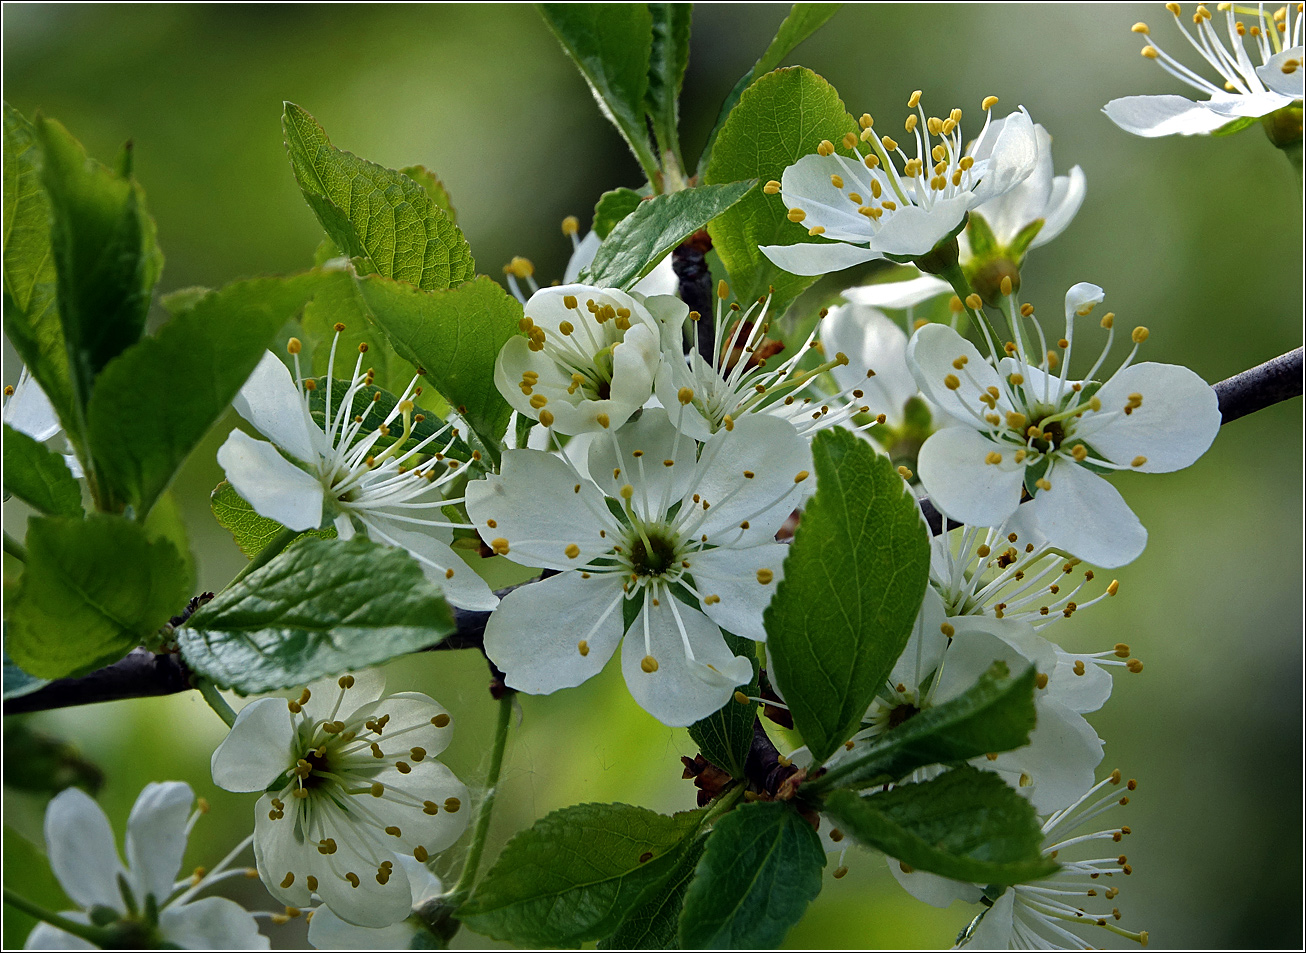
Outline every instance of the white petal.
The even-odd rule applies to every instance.
[[[440,880],[427,866],[408,854],[396,854],[398,865],[404,867],[409,880],[413,906],[415,907],[426,901],[444,893],[444,888]]]
[[[1080,166],[1073,166],[1068,176],[1057,176],[1054,180],[1052,192],[1044,213],[1044,224],[1029,247],[1036,248],[1046,244],[1058,236],[1066,229],[1081,207],[1086,195],[1086,177]]]
[[[917,467],[919,479],[935,506],[954,520],[976,526],[997,526],[1014,512],[1020,501],[1025,469],[1023,465],[1016,464],[1009,449],[966,427],[952,427],[936,432],[925,441],[918,456]],[[1004,451],[1002,462],[995,465],[986,463],[987,453]]]
[[[359,517],[368,529],[370,538],[404,549],[418,561],[428,579],[440,588],[451,605],[470,610],[494,610],[499,601],[487,584],[449,545],[434,536],[435,528],[424,530],[415,524],[401,523],[387,517],[381,513],[373,512]]]
[[[424,759],[436,758],[447,748],[452,738],[454,727],[452,716],[444,727],[436,727],[432,720],[441,715],[450,715],[447,709],[425,694],[414,692],[401,692],[384,696],[355,710],[348,718],[353,722],[364,722],[369,719],[390,716],[381,734],[380,745],[388,754],[396,750],[407,752],[416,747],[422,748]]]
[[[613,403],[631,408],[621,419],[623,423],[637,409],[645,403],[652,392],[653,383],[661,358],[661,328],[644,325],[633,325],[625,334],[621,343],[613,347],[613,375],[610,387],[610,398]],[[611,424],[613,428],[619,426],[614,418]]]
[[[1146,458],[1145,464],[1132,468],[1141,472],[1169,472],[1189,466],[1204,454],[1220,430],[1221,416],[1215,391],[1190,369],[1177,365],[1146,362],[1129,366],[1109,380],[1097,393],[1105,412],[1114,414],[1109,421],[1087,438],[1093,448],[1114,463],[1128,465],[1140,455]],[[1127,415],[1121,412],[1131,392],[1143,394],[1143,404]]]
[[[971,208],[1004,194],[1016,187],[1034,172],[1039,156],[1039,146],[1033,122],[1023,108],[1019,111],[1008,115],[996,136],[983,177],[973,193]]]
[[[137,798],[127,822],[125,852],[137,901],[143,904],[146,893],[152,893],[161,906],[172,892],[174,882],[180,869],[187,842],[187,821],[195,796],[189,785],[183,782],[148,783]]]
[[[660,296],[671,296],[677,292],[679,285],[679,280],[674,270],[672,256],[668,255],[659,262],[648,275],[636,282],[631,288],[632,295]],[[685,312],[689,312],[686,305]]]
[[[1206,104],[1208,109],[1218,115],[1223,116],[1228,121],[1239,118],[1259,118],[1291,103],[1293,98],[1274,91],[1272,89],[1248,94],[1234,94],[1215,96]]]
[[[992,762],[984,757],[973,762],[977,767],[999,773],[1033,804],[1037,813],[1046,814],[1068,807],[1092,787],[1096,768],[1103,756],[1102,742],[1083,716],[1047,697],[1036,697],[1036,724],[1027,746],[1001,753]]]
[[[1099,710],[1109,698],[1113,688],[1113,680],[1109,670],[1088,657],[1059,652],[1057,664],[1050,678],[1046,691],[1048,696],[1075,712],[1086,714]],[[1083,662],[1083,675],[1076,674],[1074,666],[1077,660]]]
[[[648,313],[660,328],[660,347],[665,353],[679,354],[683,351],[684,326],[688,318],[689,307],[674,294],[678,287],[678,279],[667,292],[659,293],[639,293],[632,291],[632,295],[643,304]],[[641,281],[637,287],[650,280],[663,265],[659,265],[657,270]],[[669,263],[669,259],[664,260],[664,264]]]
[[[46,810],[44,828],[48,856],[52,870],[69,898],[82,907],[105,906],[122,911],[124,906],[116,877],[123,871],[107,816],[89,795],[77,788],[67,788],[53,799]]]
[[[631,502],[636,512],[648,519],[660,518],[665,506],[680,500],[694,483],[696,446],[693,440],[679,434],[671,423],[665,408],[644,410],[639,419],[627,425],[614,435],[601,436],[591,445],[588,466],[600,488],[610,497],[618,499],[623,486],[629,484],[635,488]],[[674,461],[670,468],[664,464],[668,459]]]
[[[370,707],[385,695],[385,675],[379,668],[369,668],[351,673],[354,680],[350,688],[342,690],[338,677],[334,676],[322,678],[308,685],[310,700],[302,706],[304,717],[308,722],[325,721],[337,716],[347,718],[351,712]]]
[[[901,423],[905,402],[919,392],[905,360],[907,336],[900,326],[873,307],[857,304],[832,307],[822,323],[820,333],[827,357],[842,352],[849,358],[849,364],[833,368],[831,372],[840,388],[859,388],[865,396],[861,399],[874,414],[883,413],[891,424]],[[873,377],[867,377],[868,370],[875,372]]]
[[[887,679],[895,685],[903,684],[910,690],[918,689],[937,668],[947,649],[949,640],[940,627],[947,621],[943,601],[934,587],[930,586],[926,590],[922,606],[914,623],[912,634]]]
[[[983,894],[983,888],[976,885],[948,879],[925,871],[913,870],[909,873],[904,871],[900,862],[894,858],[886,857],[889,870],[900,885],[915,898],[937,908],[946,908],[958,899],[968,903],[977,903]]]
[[[691,574],[700,595],[720,597],[709,605],[702,605],[702,611],[717,625],[733,634],[763,642],[766,637],[762,616],[783,576],[783,562],[789,550],[787,545],[778,543],[762,543],[751,547],[735,548],[725,546],[703,551],[689,558]]]
[[[1256,74],[1271,91],[1302,101],[1306,82],[1306,71],[1303,67],[1304,47],[1299,45],[1271,56],[1262,67],[1256,68]],[[1284,72],[1283,67],[1289,60],[1295,61],[1296,67],[1289,72]]]
[[[700,381],[696,379],[688,364],[675,355],[666,355],[659,369],[655,386],[655,396],[663,406],[673,408],[668,416],[682,433],[699,441],[706,441],[712,434],[712,426],[694,401],[683,405],[678,398],[679,390],[684,386],[696,391],[700,389]],[[704,363],[699,360],[695,362],[701,369]]]
[[[956,228],[973,203],[971,195],[967,193],[947,199],[936,200],[929,210],[912,205],[901,207],[882,220],[881,226],[872,239],[869,246],[884,255],[910,256],[924,255]]]
[[[622,670],[632,695],[643,708],[664,724],[675,727],[685,727],[714,713],[731,700],[735,687],[748,681],[753,673],[749,660],[732,655],[716,625],[700,612],[682,604],[676,607],[695,658],[692,664],[687,657],[684,642],[671,607],[665,603],[655,608],[646,601],[645,608],[628,633],[622,647]],[[643,670],[642,661],[650,655],[658,662],[657,669],[651,673]],[[647,642],[644,627],[646,617],[648,629]]]
[[[848,194],[851,190],[862,196],[864,202],[872,196],[872,173],[859,163],[839,157],[809,154],[785,169],[781,179],[782,199],[787,209],[799,208],[805,213],[802,228],[822,227],[826,238],[855,243],[865,243],[871,236],[872,229],[869,220],[858,212],[859,204],[850,200]],[[844,189],[835,188],[831,175],[843,179]]]
[[[261,791],[295,763],[292,747],[294,729],[286,700],[278,698],[256,700],[240,711],[230,732],[213,753],[211,760],[211,769],[214,783],[226,790],[240,793]]]
[[[815,276],[837,271],[884,257],[882,252],[855,245],[833,243],[803,243],[791,245],[760,246],[759,250],[776,266],[794,275]]]
[[[1010,887],[1003,892],[983,914],[982,918],[965,946],[979,950],[1006,950],[1015,947],[1015,922],[1014,905],[1016,897],[1016,888]]]
[[[316,839],[309,841],[299,825],[296,814],[298,801],[287,799],[283,817],[273,819],[272,795],[266,793],[257,800],[255,811],[254,848],[256,866],[262,882],[268,891],[282,904],[301,907],[309,905],[312,895],[307,885],[307,876],[314,875],[321,881],[326,871],[327,860],[319,853]],[[289,887],[281,887],[287,873],[294,873],[294,879]]]
[[[28,936],[24,944],[24,949],[33,950],[98,950],[95,945],[46,923],[39,923]],[[60,915],[76,923],[89,924],[91,919],[85,911],[62,911]]]
[[[325,436],[308,415],[299,391],[288,369],[272,352],[267,351],[233,401],[233,406],[240,415],[276,444],[298,460],[312,462],[325,442]]]
[[[1100,287],[1088,282],[1078,282],[1067,291],[1064,302],[1066,320],[1068,325],[1072,324],[1081,311],[1087,310],[1091,311],[1093,307],[1102,302],[1105,297],[1105,291]]]
[[[165,939],[180,948],[199,950],[249,949],[269,949],[269,939],[260,934],[255,918],[235,902],[221,897],[209,897],[190,903],[166,907],[160,914],[159,929]]]
[[[546,694],[581,684],[601,670],[614,651],[623,631],[621,576],[617,573],[597,574],[585,580],[580,572],[566,572],[508,593],[487,623],[484,637],[486,654],[504,672],[508,686],[533,694]],[[582,655],[578,644],[585,641],[588,653]]]
[[[941,324],[926,324],[916,331],[907,344],[906,355],[907,364],[921,391],[943,411],[972,427],[987,427],[975,416],[989,411],[981,398],[988,387],[1002,387],[997,372],[989,365],[976,347],[948,326]],[[1010,410],[1005,398],[999,398],[998,412]],[[955,389],[948,388],[946,382],[949,377],[957,378],[959,386]],[[965,358],[965,366],[960,371],[954,367],[954,361]]]
[[[998,660],[1006,663],[1011,675],[1016,675],[1032,664],[1039,673],[1050,675],[1056,664],[1055,651],[1047,641],[1037,637],[1027,622],[983,616],[959,616],[949,619],[955,633],[933,696],[934,703],[940,704],[964,693]]]
[[[234,490],[261,515],[279,522],[293,530],[317,529],[321,524],[324,492],[320,482],[285,459],[272,444],[257,440],[238,430],[233,430],[217,453],[217,458]]]
[[[15,430],[26,434],[39,442],[48,440],[60,431],[61,426],[53,407],[44,391],[24,366],[21,371],[13,393],[5,403],[3,410],[3,422]]]
[[[345,824],[344,815],[337,810],[335,822],[325,826],[326,831],[333,832],[338,848],[332,855],[320,855],[314,847],[308,857],[318,883],[317,893],[328,907],[344,920],[359,926],[374,928],[385,927],[404,920],[411,913],[411,891],[404,868],[395,867],[384,885],[376,880],[376,874],[379,858],[389,858],[389,850],[381,850],[370,829],[364,831],[359,824],[349,833],[339,829]],[[359,882],[357,887],[346,876],[347,872],[355,874]],[[281,896],[269,883],[265,873],[264,882],[275,896]]]
[[[413,938],[418,934],[418,927],[407,919],[383,928],[371,929],[350,924],[338,917],[328,907],[321,907],[315,913],[309,925],[308,941],[314,948],[322,950],[405,950],[410,948]]]
[[[1051,150],[1051,138],[1042,125],[1034,124],[1037,153],[1037,160],[1030,174],[1005,194],[985,202],[974,209],[985,218],[1000,246],[1006,247],[1026,225],[1045,216],[1045,211],[1052,193],[1054,177]],[[1000,138],[1001,130],[1014,117],[1010,116],[990,123],[988,139]],[[976,153],[975,159],[989,158]]]
[[[563,284],[571,284],[577,282],[582,271],[587,270],[592,262],[601,243],[601,238],[596,232],[590,231],[578,244],[572,254],[564,271]]]
[[[1133,134],[1148,138],[1172,135],[1196,135],[1207,134],[1226,125],[1230,118],[1210,110],[1206,103],[1198,103],[1176,95],[1138,95],[1113,100],[1103,107],[1103,112],[1122,129]]]
[[[1116,489],[1102,478],[1075,464],[1057,461],[1045,476],[1052,488],[1040,491],[1030,505],[1036,508],[1039,525],[1051,545],[1067,551],[1083,560],[1105,568],[1115,568],[1129,563],[1141,553],[1147,542],[1147,532]]]
[[[467,828],[473,814],[470,792],[445,764],[430,757],[410,765],[411,770],[404,774],[391,767],[377,775],[376,780],[384,784],[387,791],[397,791],[403,796],[403,802],[386,797],[369,805],[385,825],[399,827],[402,833],[399,837],[385,836],[387,848],[400,849],[410,854],[420,846],[431,856],[446,850],[458,840]],[[436,814],[426,814],[423,805],[424,799],[434,802],[441,807]],[[457,800],[458,810],[449,811],[446,804]],[[406,747],[410,744],[406,735],[400,744]],[[409,884],[409,901],[412,895]]]
[[[907,309],[944,294],[952,294],[952,289],[948,282],[931,275],[922,274],[911,280],[858,286],[846,289],[842,292],[844,298],[854,304],[872,308]]]

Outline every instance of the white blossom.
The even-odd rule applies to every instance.
[[[62,433],[62,426],[48,397],[37,381],[31,376],[25,366],[20,371],[17,384],[4,387],[3,423],[15,430],[43,443]],[[62,457],[74,477],[79,479],[84,475],[80,463],[74,454],[63,452]]]
[[[414,921],[412,916],[386,927],[374,928],[356,926],[340,918],[329,907],[321,906],[314,910],[309,925],[308,942],[317,949],[347,950],[374,949],[404,950],[411,948],[413,939],[426,931]],[[408,854],[394,854],[394,862],[406,872],[411,892],[411,904],[413,908],[443,893],[443,885],[427,866]]]

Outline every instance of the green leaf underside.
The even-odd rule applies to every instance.
[[[80,487],[61,455],[24,433],[13,429],[6,424],[3,428],[3,476],[5,493],[10,493],[44,513],[63,516],[80,516],[82,512]]]
[[[369,276],[357,282],[373,320],[385,333],[399,356],[415,365],[477,434],[487,452],[497,460],[497,445],[506,431],[511,409],[494,384],[494,365],[499,352],[510,336],[520,333],[518,325],[523,313],[521,304],[485,275],[446,291],[425,292],[378,276]]]
[[[832,86],[810,70],[796,66],[764,74],[746,90],[722,128],[704,178],[708,184],[755,178],[763,182],[780,179],[786,167],[815,151],[823,138],[839,143],[845,134],[859,129]],[[811,240],[804,229],[787,218],[788,211],[779,195],[770,196],[758,189],[720,216],[709,228],[715,248],[726,266],[735,293],[740,302],[755,300],[774,288],[773,313],[781,314],[790,301],[815,281],[815,277],[793,276],[774,266],[758,248],[762,245],[791,244]]]
[[[744,92],[756,78],[774,69],[803,41],[811,35],[833,16],[843,4],[840,3],[796,3],[779,27],[775,36],[755,65],[739,80],[723,102],[716,121],[699,161],[697,173],[701,179],[707,170],[716,140],[723,126]]]
[[[850,432],[836,428],[819,433],[812,444],[818,488],[806,509],[785,562],[785,576],[764,616],[776,681],[788,699],[794,722],[819,764],[860,728],[861,719],[904,647],[920,607],[929,573],[930,541],[916,501],[889,460]]]
[[[721,185],[708,185],[653,197],[639,203],[632,213],[619,222],[600,246],[590,267],[590,282],[599,287],[625,288],[649,273],[662,258],[684,240],[741,200],[755,184],[755,179]]]
[[[715,826],[685,897],[679,930],[680,946],[691,949],[768,949],[778,947],[820,890],[825,851],[815,831],[790,803],[778,802],[746,803],[722,818]]]
[[[595,3],[591,4],[545,3],[538,6],[543,19],[587,82],[604,116],[615,125],[625,139],[648,176],[652,177],[658,166],[650,146],[645,117],[645,98],[648,88],[653,25],[652,17],[646,4]]]
[[[861,797],[849,789],[832,792],[824,810],[841,831],[915,869],[971,884],[1007,886],[1038,879],[1055,872],[1058,863],[1041,855],[1042,833],[1032,805],[995,774],[963,765],[926,782],[901,784],[888,791]]]
[[[630,911],[615,932],[598,944],[598,949],[673,949],[677,947],[677,934],[684,898],[706,846],[708,835],[704,833],[684,847],[670,875],[649,900]]]
[[[27,367],[50,400],[67,431],[76,436],[79,432],[70,377],[66,344],[56,304],[56,273],[50,242],[50,203],[41,183],[40,152],[33,126],[6,102],[4,108],[3,217],[3,247],[4,329]]]
[[[757,704],[752,702],[742,705],[732,698],[717,712],[687,728],[691,739],[698,745],[704,757],[714,765],[729,772],[733,778],[743,778],[746,761],[753,741]],[[760,694],[756,642],[722,631],[727,644],[733,654],[751,659],[753,672],[751,682],[739,688],[748,696],[757,698]]]
[[[595,207],[592,227],[601,239],[606,239],[619,222],[636,210],[643,198],[637,191],[623,187],[602,194]]]
[[[1032,666],[1012,678],[1003,663],[998,662],[981,676],[975,685],[960,696],[920,712],[830,771],[840,786],[865,786],[899,779],[917,768],[937,763],[955,763],[1024,746],[1036,722],[1034,699],[1035,673]]]
[[[306,110],[286,102],[283,117],[285,142],[300,190],[330,238],[343,253],[360,261],[363,270],[410,283],[426,290],[446,289],[474,276],[474,264],[468,244],[458,228],[424,186],[401,172],[390,170],[332,146],[323,129]]]
[[[39,517],[30,520],[26,540],[28,559],[15,596],[7,606],[5,651],[28,673],[43,678],[57,678],[87,672],[116,660],[157,630],[187,604],[193,583],[187,561],[167,539],[153,539],[142,525],[111,515],[94,515],[89,518]]]
[[[278,329],[299,311],[322,283],[323,276],[313,272],[282,278],[263,278],[237,282],[205,296],[160,329],[156,336],[144,338],[105,367],[88,409],[88,438],[100,472],[140,512],[147,512],[189,454],[218,421],[263,356]]]
[[[645,108],[651,120],[660,150],[672,152],[681,165],[678,131],[679,112],[678,103],[689,58],[692,9],[691,3],[649,3],[648,7],[652,17],[651,45]]]
[[[49,680],[35,677],[22,670],[17,664],[13,662],[5,651],[3,658],[3,699],[7,700],[13,698],[21,697],[37,690],[49,683]]]
[[[216,521],[231,533],[238,548],[247,558],[252,559],[286,528],[276,521],[258,514],[249,503],[239,496],[229,483],[223,481],[210,494],[210,505]],[[337,534],[334,526],[323,529],[309,531],[305,534],[325,539],[336,538]]]
[[[452,615],[439,590],[426,579],[419,564],[403,550],[381,546],[359,536],[351,540],[302,538],[275,559],[225,590],[193,616],[176,634],[186,663],[219,686],[247,693],[288,688],[351,669],[375,665],[395,657],[435,645],[453,630]]]
[[[625,804],[582,804],[555,811],[513,837],[457,916],[470,928],[492,938],[529,945],[566,946],[609,936],[620,926],[627,915],[652,899],[676,868],[685,839],[692,836],[703,816],[700,810],[668,816]]]

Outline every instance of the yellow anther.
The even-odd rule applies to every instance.
[[[681,387],[677,393],[678,400],[683,405],[687,405],[692,402],[694,395],[693,390],[688,387]]]
[[[845,149],[850,150],[854,149],[858,140],[857,133],[849,132],[843,137],[842,142]]]
[[[1138,343],[1141,344],[1147,340],[1150,332],[1145,326],[1139,326],[1134,329],[1131,336],[1134,343]]]
[[[904,126],[906,132],[911,133],[914,131],[918,123],[918,116],[915,114],[910,114],[905,121]]]
[[[1045,673],[1037,673],[1036,678],[1036,686],[1040,689],[1046,689],[1049,679],[1048,675]]]
[[[795,208],[797,207],[788,209],[787,217],[789,221],[796,223],[800,223],[806,219],[806,213],[800,208]]]
[[[985,458],[985,462],[990,465],[999,465],[1002,461],[1002,455],[996,451],[989,451]]]
[[[1010,296],[1012,292],[1013,286],[1012,280],[1010,276],[1003,276],[1000,282],[1000,291],[1003,296]]]
[[[1146,58],[1153,59],[1158,58],[1159,54],[1158,50],[1150,44],[1142,48],[1141,55]]]
[[[563,234],[568,235],[573,235],[578,234],[580,226],[579,219],[575,216],[568,215],[562,220],[561,227]]]
[[[1131,31],[1139,34],[1148,35],[1150,32],[1149,28],[1146,23],[1141,21],[1136,23],[1131,27]]]
[[[428,815],[437,815],[439,811],[439,806],[434,801],[426,800],[423,804],[423,812]]]
[[[511,261],[507,267],[515,277],[524,279],[533,275],[534,271],[534,265],[527,259],[520,256],[515,256]]]
[[[421,845],[419,845],[413,849],[413,857],[421,863],[426,863],[429,859],[429,854],[425,847]]]
[[[830,179],[833,188],[840,189],[844,188],[844,181],[842,177],[836,174],[831,174]]]
[[[1118,580],[1113,580],[1108,586],[1106,591],[1108,595],[1113,596],[1118,593],[1119,585]]]
[[[781,189],[781,182],[774,180],[769,180],[763,187],[763,192],[768,195],[774,195],[779,193]]]
[[[341,333],[345,330],[346,326],[341,322],[337,322],[333,325],[333,329],[337,334]]]
[[[878,156],[873,153],[869,153],[864,157],[863,162],[866,168],[873,170],[881,164]],[[869,129],[863,136],[868,137],[872,135]]]
[[[299,354],[302,350],[302,342],[296,337],[290,337],[287,343],[287,350],[289,354],[294,355]],[[6,388],[7,395],[13,393],[10,389]]]
[[[1009,376],[1009,382],[1014,386],[1019,386],[1023,384],[1025,379],[1021,374],[1012,372]]]
[[[565,295],[563,301],[565,307],[570,310],[578,309],[578,301],[574,295]]]
[[[930,134],[936,136],[941,134],[943,125],[942,121],[936,117],[929,117],[926,124],[927,129]]]
[[[834,153],[835,149],[833,143],[828,140],[823,140],[818,144],[817,151],[819,155],[828,157]]]
[[[1045,478],[1041,478],[1036,481],[1036,485],[1040,490],[1048,491],[1052,488],[1050,482]]]
[[[574,559],[578,557],[580,553],[580,548],[575,544],[574,543],[566,545],[564,552],[569,558]]]
[[[547,428],[552,426],[554,422],[554,416],[549,410],[541,410],[539,414],[539,422]]]
[[[898,148],[898,144],[894,140],[887,136],[886,136],[881,139],[882,146],[888,151],[893,151]]]
[[[640,666],[643,671],[648,674],[655,673],[659,667],[657,660],[652,655],[646,655],[641,661]]]
[[[571,335],[575,330],[574,326],[569,322],[564,320],[559,325],[559,331],[565,336]]]
[[[904,480],[910,480],[913,475],[912,471],[906,466],[898,466],[897,471]]]
[[[922,90],[914,90],[910,97],[907,104],[909,108],[915,109],[919,104],[922,94]]]
[[[1147,457],[1140,455],[1134,458],[1131,462],[1131,467],[1141,467],[1147,463]]]
[[[731,415],[728,414],[723,416],[723,425],[727,431],[733,431],[734,427],[734,421]]]
[[[944,385],[950,390],[957,390],[960,386],[960,380],[955,374],[947,374],[944,378]]]
[[[584,657],[588,655],[590,650],[589,643],[585,640],[580,640],[578,643],[578,651],[581,656]]]
[[[773,571],[769,569],[764,568],[757,570],[756,577],[759,583],[763,585],[769,584],[773,580],[774,576]]]
[[[826,230],[824,226],[818,226],[814,226],[808,229],[809,236],[817,236],[825,233]]]
[[[874,120],[868,113],[863,113],[859,120],[859,126],[864,130],[868,130],[873,126]]]
[[[506,538],[500,537],[496,537],[490,543],[490,547],[497,555],[506,555],[510,552],[509,542]]]
[[[808,471],[804,470],[796,474],[794,478],[794,483],[797,484],[806,480],[810,475]]]
[[[955,635],[955,628],[950,624],[945,622],[940,625],[940,632],[950,639]]]
[[[548,398],[542,394],[534,394],[529,401],[531,407],[537,410],[543,409],[548,402]]]
[[[1143,663],[1138,659],[1130,659],[1126,664],[1126,668],[1132,673],[1137,674],[1143,670]]]
[[[624,484],[620,490],[620,494],[623,499],[628,501],[632,498],[634,490],[633,486],[630,484]]]
[[[1071,451],[1072,457],[1078,462],[1082,462],[1087,458],[1088,454],[1086,447],[1082,444],[1077,444]]]
[[[385,791],[384,783],[379,782],[373,782],[370,789],[370,792],[373,797],[379,798],[383,796]]]
[[[999,102],[998,97],[989,95],[984,98],[981,103],[981,107],[984,111],[988,111]]]
[[[605,413],[596,414],[596,421],[603,429],[608,429],[610,422],[609,416]]]

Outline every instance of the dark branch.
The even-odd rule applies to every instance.
[[[700,316],[696,324],[696,341],[699,354],[711,364],[717,359],[714,353],[715,338],[714,319],[712,300],[711,274],[705,260],[706,253],[712,249],[711,237],[701,229],[675,249],[672,254],[672,266],[679,282],[679,295],[688,307]]]
[[[167,695],[191,689],[189,675],[177,655],[157,655],[138,648],[119,662],[81,678],[57,680],[30,694],[3,702],[5,715],[122,699]],[[1303,393],[1303,349],[1298,349],[1214,385],[1224,424]],[[433,650],[473,648],[483,651],[483,635],[490,612],[454,609],[456,631]],[[922,500],[921,509],[934,535],[943,532],[943,517],[928,500]],[[710,320],[710,288],[706,289],[700,325]],[[673,263],[681,280],[682,298],[691,284],[677,261]],[[705,266],[697,279],[701,286],[711,283]],[[492,678],[502,685],[501,674],[492,668]],[[697,264],[702,267],[702,253],[698,253]],[[693,265],[692,254],[683,257]],[[687,246],[683,245],[675,251],[677,255]],[[959,525],[949,520],[948,528]],[[492,681],[492,693],[497,685]]]

